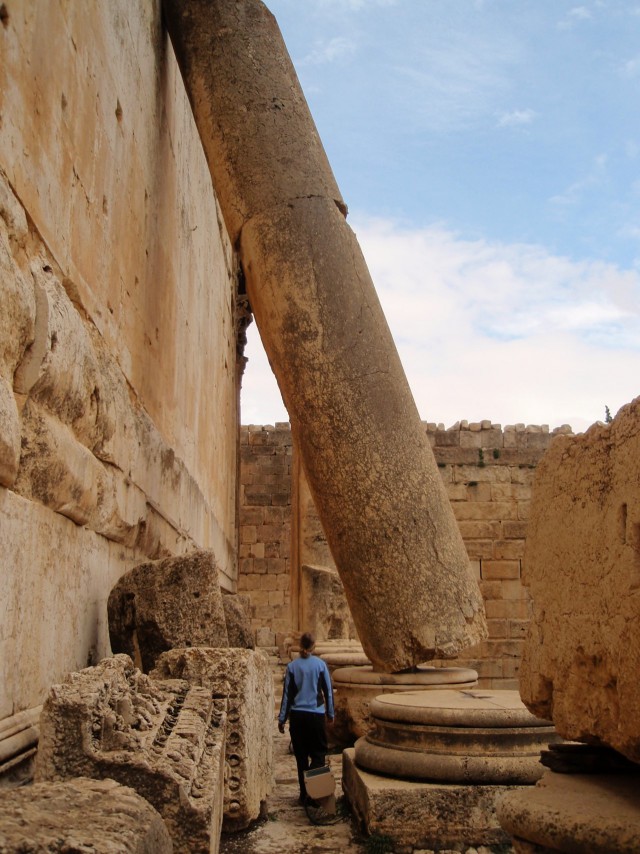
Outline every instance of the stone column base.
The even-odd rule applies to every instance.
[[[362,770],[355,765],[354,748],[343,751],[342,788],[354,814],[367,832],[391,837],[397,845],[410,845],[416,848],[436,849],[453,848],[462,844],[470,847],[491,846],[509,843],[510,837],[500,826],[495,811],[495,801],[513,787],[494,785],[457,785],[441,783],[414,782],[379,776]],[[517,787],[529,791],[531,787]]]

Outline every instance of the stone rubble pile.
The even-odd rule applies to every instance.
[[[91,836],[91,816],[98,807],[104,811],[102,824],[95,824],[102,837],[93,852],[129,851],[144,854],[218,852],[221,830],[233,832],[244,828],[260,817],[273,782],[272,728],[274,705],[273,681],[268,657],[249,647],[253,642],[242,597],[228,595],[226,607],[219,585],[217,564],[211,552],[201,551],[136,566],[116,584],[109,599],[109,624],[115,655],[81,671],[68,674],[64,680],[51,688],[40,715],[40,741],[36,764],[37,787],[25,790],[20,803],[27,804],[31,790],[37,798],[31,807],[0,796],[0,826],[9,828],[5,852],[19,852],[24,844],[39,846],[58,825],[46,812],[68,803],[68,821],[59,843],[71,845]],[[140,810],[140,827],[133,836],[125,824]],[[124,838],[121,848],[111,847],[109,827]],[[18,829],[4,820],[17,811],[25,818]],[[129,655],[116,651],[123,647],[132,653],[150,675],[137,668]],[[109,825],[110,814],[123,813]]]

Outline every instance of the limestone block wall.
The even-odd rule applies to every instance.
[[[238,592],[247,594],[250,601],[251,623],[258,636],[258,642],[265,646],[271,646],[282,641],[292,630],[291,597],[292,467],[293,448],[289,423],[278,423],[274,426],[242,426],[240,430],[240,468],[239,557]]]
[[[200,141],[161,17],[160,0],[70,3],[59,0],[6,0],[0,27],[0,510],[0,543],[3,593],[0,606],[0,721],[39,705],[51,683],[109,653],[105,600],[117,579],[135,563],[200,547],[214,550],[223,588],[234,590],[237,571],[237,405],[235,311],[236,260],[223,225]]]
[[[521,582],[524,548],[534,472],[554,434],[572,433],[567,425],[550,433],[548,427],[519,424],[503,427],[487,421],[472,423],[462,421],[447,429],[442,424],[428,423],[424,425],[484,598],[489,630],[488,640],[464,651],[457,663],[477,669],[484,687],[516,687],[525,632],[530,616],[529,594]],[[253,629],[271,630],[278,642],[287,632],[301,629],[300,568],[305,564],[328,566],[334,565],[303,474],[295,454],[284,478],[279,478],[280,460],[292,460],[291,435],[284,424],[273,427],[251,426],[242,428],[240,535],[242,543],[239,588],[250,595]],[[279,562],[265,556],[288,546],[290,541],[292,552]],[[280,510],[266,517],[273,501]]]

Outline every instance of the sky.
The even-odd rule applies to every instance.
[[[459,420],[572,426],[578,432],[640,395],[640,0],[352,0],[265,0],[277,20],[349,212],[348,222],[358,237],[422,419],[450,426]],[[268,424],[289,420],[255,328],[251,324],[241,402],[243,423]]]

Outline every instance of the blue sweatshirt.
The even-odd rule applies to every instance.
[[[326,701],[326,711],[329,718],[334,718],[333,696],[330,676],[326,663],[320,658],[314,655],[306,657],[301,656],[288,664],[286,671],[280,712],[278,718],[279,722],[283,724],[288,718],[290,711],[300,711],[324,714]]]

